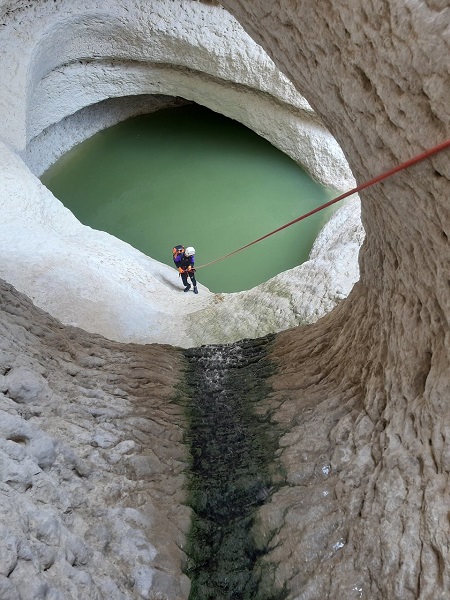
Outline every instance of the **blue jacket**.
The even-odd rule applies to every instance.
[[[193,255],[191,256],[187,256],[184,254],[177,254],[179,255],[175,256],[174,261],[177,267],[181,267],[184,271],[185,270],[190,266],[194,266],[195,257]]]

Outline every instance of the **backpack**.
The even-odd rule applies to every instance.
[[[175,257],[179,254],[185,253],[184,252],[185,248],[181,245],[176,245],[178,246],[174,246],[172,251],[173,253],[173,257],[174,263],[177,267],[178,266],[176,262],[175,264]]]

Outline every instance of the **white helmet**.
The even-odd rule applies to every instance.
[[[195,248],[193,247],[187,247],[185,250],[185,255],[187,256],[191,256],[195,255]]]

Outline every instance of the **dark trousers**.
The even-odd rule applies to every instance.
[[[181,276],[183,284],[186,287],[188,284],[188,274],[194,286],[198,285],[196,283],[195,275],[192,271],[192,273],[188,273],[185,272],[181,273]]]

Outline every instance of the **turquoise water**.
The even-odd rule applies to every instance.
[[[59,160],[41,177],[42,181],[83,224],[110,233],[156,259],[173,267],[171,247],[178,244],[196,247],[196,266],[207,263],[248,243],[334,197],[336,192],[321,186],[291,159],[243,125],[197,105],[187,105],[129,119],[98,134],[78,145]],[[331,207],[225,260],[197,272],[198,281],[216,292],[233,292],[249,289],[277,274],[304,262],[318,233],[335,209]]]

